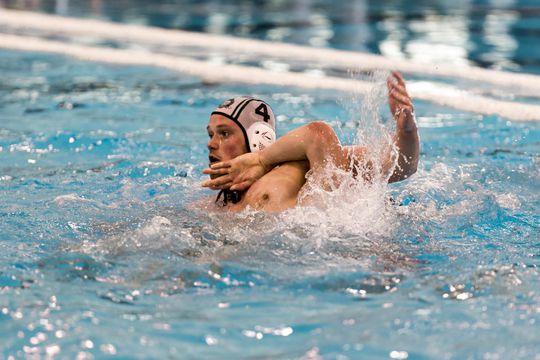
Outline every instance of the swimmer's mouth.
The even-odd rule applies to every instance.
[[[210,155],[209,158],[209,162],[211,166],[212,164],[220,161],[217,157]]]

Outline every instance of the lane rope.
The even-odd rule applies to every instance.
[[[532,92],[535,86],[540,91],[540,77],[528,74],[515,74],[477,68],[456,69],[419,64],[403,61],[392,61],[381,56],[328,49],[311,48],[303,46],[221,36],[160,29],[134,25],[115,24],[95,20],[67,18],[58,16],[0,9],[0,25],[21,29],[32,29],[48,32],[68,33],[72,35],[98,36],[110,39],[132,41],[166,45],[197,46],[205,48],[244,51],[257,54],[276,54],[297,60],[307,58],[311,61],[317,61],[345,66],[349,65],[356,70],[364,66],[373,69],[396,69],[407,72],[456,77],[517,88],[525,88]],[[0,34],[0,47],[13,50],[57,53],[91,61],[130,65],[156,66],[200,77],[208,82],[231,82],[345,91],[366,94],[374,85],[366,81],[327,76],[315,76],[304,73],[284,71],[278,72],[256,67],[228,64],[217,64],[185,57],[131,49],[119,49],[81,45],[57,41],[46,40],[37,37]],[[490,115],[499,115],[510,120],[540,120],[540,105],[499,100],[454,89],[447,84],[431,82],[426,87],[424,82],[410,82],[409,89],[414,98],[466,111]]]
[[[344,69],[363,70],[377,69],[388,70],[395,69],[403,72],[431,76],[450,77],[483,82],[495,85],[515,88],[523,91],[523,95],[537,96],[540,92],[540,76],[529,74],[505,72],[474,67],[422,64],[400,59],[389,59],[379,55],[324,48],[316,48],[298,45],[234,37],[230,36],[198,33],[179,30],[171,30],[137,25],[113,23],[90,19],[73,18],[15,10],[0,9],[0,25],[16,29],[32,29],[76,36],[94,36],[112,40],[120,40],[164,46],[182,46],[221,50],[228,52],[240,52],[269,57],[323,64]]]
[[[282,72],[276,72],[260,68],[235,65],[226,65],[200,61],[192,59],[140,50],[118,49],[78,45],[25,36],[7,35],[0,35],[0,47],[13,50],[36,52],[58,53],[89,61],[128,65],[155,66],[172,70],[200,77],[205,81],[214,82],[233,82],[259,85],[263,84],[279,86],[288,86],[315,89],[335,90],[364,94],[372,90],[373,84],[365,81],[324,76],[316,77],[304,73]],[[540,106],[513,102],[502,101],[458,91],[437,92],[427,90],[412,83],[409,87],[411,95],[415,98],[466,111],[490,115],[497,114],[507,119],[528,121],[533,120],[540,120]]]

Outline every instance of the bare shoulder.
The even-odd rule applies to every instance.
[[[256,209],[272,211],[280,211],[295,206],[298,194],[305,182],[305,176],[310,167],[308,161],[294,161],[285,163],[273,169],[250,187],[246,194],[245,199],[246,204]]]

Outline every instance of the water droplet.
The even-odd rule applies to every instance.
[[[466,300],[472,297],[473,295],[471,293],[465,292],[463,293],[461,293],[456,296],[456,299],[461,300]]]
[[[274,330],[273,333],[274,335],[281,336],[285,337],[290,335],[294,332],[292,328],[290,327],[284,327]]]
[[[218,343],[218,339],[209,335],[208,335],[206,336],[205,337],[205,341],[207,345],[212,346],[217,345]]]
[[[116,353],[116,349],[114,345],[110,344],[102,344],[100,347],[100,349],[103,353],[111,355],[115,355]]]
[[[407,359],[408,357],[408,353],[405,351],[394,351],[396,350],[392,351],[391,350],[390,354],[389,354],[392,359]]]
[[[59,354],[61,349],[59,345],[55,344],[51,344],[53,345],[46,346],[45,350],[47,355],[51,357],[53,357]]]
[[[81,343],[81,347],[88,349],[92,349],[94,347],[94,343],[90,340],[83,340]]]

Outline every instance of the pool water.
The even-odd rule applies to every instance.
[[[246,93],[267,99],[278,117],[278,135],[316,119],[327,119],[346,143],[355,142],[358,134],[371,143],[379,125],[392,126],[380,97],[367,109],[382,112],[380,118],[360,114],[355,95],[319,90],[206,82],[199,78],[150,67],[107,65],[81,61],[60,55],[0,50],[0,334],[0,358],[135,358],[426,359],[437,358],[540,359],[540,243],[539,239],[540,171],[540,123],[518,122],[495,116],[468,113],[419,101],[415,102],[422,147],[419,171],[409,180],[387,186],[352,185],[327,195],[322,208],[304,207],[273,215],[249,211],[239,214],[208,213],[195,205],[213,193],[200,187],[207,158],[205,127],[210,111],[224,99]],[[446,3],[413,5],[352,2],[365,7],[363,21],[343,21],[344,13],[325,2],[298,2],[312,14],[305,23],[296,21],[301,16],[285,12],[289,3],[273,2],[253,20],[240,16],[236,25],[229,16],[223,31],[228,34],[387,54],[381,31],[396,19],[414,29],[429,28],[433,17],[450,11],[454,19],[469,22],[466,43],[453,42],[456,38],[439,37],[437,42],[468,53],[451,55],[448,60],[538,74],[538,48],[527,45],[540,26],[535,2],[465,2],[455,9]],[[115,2],[103,3],[100,14],[86,15],[86,2],[72,2],[59,8],[69,15],[97,17],[126,22],[144,19],[151,25],[208,32],[213,19],[185,15],[217,13],[212,6],[238,10],[240,14],[254,13],[251,2],[187,3],[184,15],[166,16],[180,7],[165,1],[150,9],[143,1],[133,1],[122,19]],[[506,35],[520,46],[510,51],[503,44],[484,46],[477,32],[487,10],[505,19],[514,16]],[[400,56],[413,57],[414,44],[433,45],[421,29],[395,41],[404,45]],[[53,2],[44,1],[37,11],[58,11]],[[367,37],[353,44],[346,40],[365,29]],[[321,28],[334,30],[334,36],[320,42]]]

